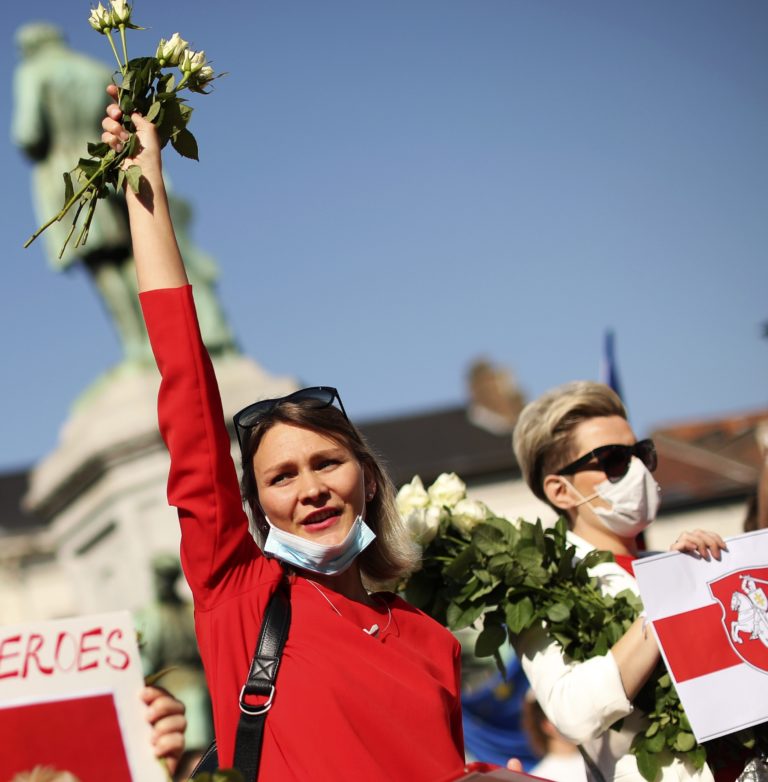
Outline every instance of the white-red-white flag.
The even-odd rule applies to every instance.
[[[727,539],[728,549],[719,562],[678,553],[660,554],[635,561],[634,567],[644,605],[695,736],[700,743],[768,720],[768,529]]]

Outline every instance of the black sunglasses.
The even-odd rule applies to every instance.
[[[260,420],[269,415],[280,405],[287,402],[302,404],[312,408],[320,409],[331,406],[336,402],[341,413],[349,420],[340,397],[336,388],[320,386],[301,389],[282,397],[257,401],[247,406],[234,415],[233,421],[241,450],[243,446],[243,441],[249,430],[257,424]]]
[[[557,475],[567,475],[586,470],[597,470],[604,471],[610,482],[616,482],[625,476],[628,470],[633,456],[639,458],[649,471],[653,472],[657,466],[657,455],[654,443],[651,439],[644,439],[632,445],[624,445],[616,444],[601,446],[580,457],[565,467],[557,471]]]

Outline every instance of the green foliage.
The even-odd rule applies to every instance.
[[[124,35],[125,29],[140,30],[145,29],[128,22],[122,25],[121,34],[124,58],[119,57],[109,30],[101,30],[98,20],[91,25],[100,33],[106,34],[120,68],[116,81],[119,91],[118,101],[123,114],[122,125],[131,135],[121,151],[117,153],[103,142],[87,144],[88,158],[82,158],[71,172],[64,173],[64,201],[60,212],[38,229],[25,243],[26,248],[47,228],[74,210],[72,227],[60,252],[61,257],[77,228],[83,208],[87,207],[80,231],[75,240],[75,248],[85,244],[98,200],[127,185],[137,194],[140,188],[141,171],[138,165],[125,166],[124,161],[138,154],[140,146],[130,116],[136,111],[156,126],[161,148],[169,143],[183,157],[199,160],[197,141],[187,127],[193,111],[180,94],[184,90],[204,94],[208,92],[205,88],[217,77],[205,62],[202,51],[196,54],[194,67],[179,62],[179,51],[175,60],[158,59],[158,55],[128,59]],[[181,78],[177,81],[173,68],[181,70]]]
[[[239,771],[232,769],[218,769],[212,773],[203,773],[195,777],[196,782],[244,782],[242,776]]]
[[[540,521],[533,523],[491,517],[464,533],[452,523],[448,506],[437,535],[424,549],[422,569],[411,577],[405,588],[405,598],[454,631],[483,620],[483,628],[476,641],[475,654],[480,657],[494,656],[503,674],[499,650],[509,635],[509,639],[540,625],[559,643],[568,659],[578,662],[607,653],[637,618],[642,604],[629,589],[615,596],[604,595],[589,570],[602,563],[613,561],[612,553],[594,550],[578,561],[575,547],[567,541],[567,523],[562,517],[552,528],[544,529]],[[762,727],[702,745],[697,744],[669,674],[661,663],[636,698],[634,704],[648,715],[648,728],[634,738],[631,750],[637,759],[639,771],[648,782],[654,782],[663,767],[679,756],[701,769],[710,754],[710,764],[729,753],[728,746],[768,748],[768,733]]]

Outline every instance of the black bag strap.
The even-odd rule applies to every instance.
[[[273,703],[276,687],[276,680],[282,653],[288,634],[291,618],[291,607],[287,581],[283,578],[269,601],[247,679],[241,691],[239,701],[241,713],[236,735],[234,766],[243,776],[245,782],[253,782],[257,777],[266,716]],[[246,696],[266,696],[268,701],[257,706],[247,704]]]
[[[234,768],[241,773],[245,782],[254,782],[257,778],[265,721],[274,700],[276,689],[276,680],[283,649],[288,635],[291,619],[291,608],[288,584],[285,576],[270,597],[264,616],[259,636],[247,678],[239,696],[240,718],[236,734]],[[213,772],[219,766],[215,740],[190,776],[191,781],[202,772]],[[246,696],[260,696],[268,698],[264,704],[252,705],[246,701]]]

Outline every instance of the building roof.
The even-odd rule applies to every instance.
[[[383,459],[396,486],[411,480],[414,475],[419,475],[425,484],[430,483],[442,472],[455,472],[468,482],[503,476],[509,478],[518,477],[520,473],[513,454],[509,432],[494,432],[471,421],[471,411],[462,405],[448,408],[362,423],[360,429],[374,449]]]
[[[758,427],[768,421],[768,408],[755,412],[711,420],[702,420],[667,426],[655,430],[651,436],[655,441],[659,455],[659,465],[656,476],[663,489],[665,509],[749,497],[755,490],[765,460],[758,440]]]
[[[443,472],[455,472],[469,483],[519,478],[521,473],[513,455],[510,432],[477,423],[485,419],[470,408],[456,406],[441,409],[364,422],[359,427],[374,449],[384,460],[397,487],[418,474],[427,485]],[[664,509],[669,510],[745,498],[754,492],[763,462],[757,435],[759,425],[768,421],[767,409],[749,414],[665,426],[652,432],[659,454],[659,465],[656,476],[664,491]],[[0,476],[0,536],[33,533],[45,527],[42,521],[22,509],[22,499],[27,489],[27,470],[20,469]]]

